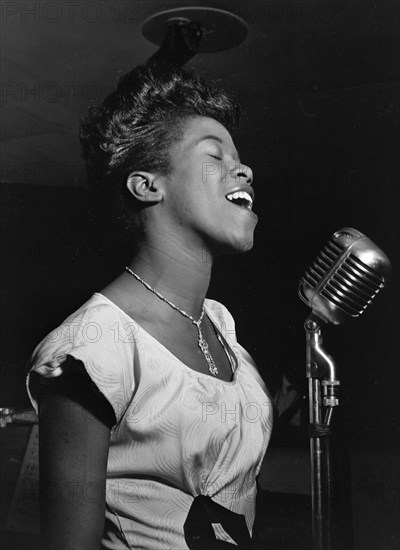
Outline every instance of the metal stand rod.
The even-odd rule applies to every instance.
[[[331,480],[330,457],[330,424],[333,407],[338,405],[338,400],[336,396],[336,391],[340,381],[336,381],[334,360],[328,355],[322,347],[322,340],[320,326],[321,322],[319,318],[311,314],[305,322],[306,338],[306,370],[309,381],[309,409],[310,439],[311,479],[312,509],[312,538],[313,550],[331,550]],[[323,406],[325,410],[325,418],[323,419]]]

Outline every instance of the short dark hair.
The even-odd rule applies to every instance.
[[[239,106],[223,91],[206,82],[198,73],[188,69],[174,69],[169,72],[156,73],[151,66],[142,65],[133,69],[119,80],[116,90],[108,96],[100,107],[91,107],[86,117],[82,120],[80,131],[83,158],[86,160],[89,184],[93,187],[112,193],[119,211],[117,215],[127,231],[135,227],[132,218],[138,211],[139,206],[126,188],[126,180],[129,174],[136,170],[161,172],[166,176],[171,170],[171,160],[168,153],[170,146],[183,138],[183,124],[190,116],[204,116],[213,118],[225,126],[230,133],[234,132],[239,124],[240,114]]]

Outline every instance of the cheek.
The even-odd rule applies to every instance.
[[[173,213],[174,217],[182,222],[186,221],[193,216],[195,205],[199,202],[199,198],[197,196],[197,189],[199,185],[196,186],[193,180],[193,175],[188,171],[181,170],[178,174],[175,175],[174,179],[171,183],[170,189],[168,195],[168,209]]]
[[[178,202],[187,206],[199,204],[209,199],[210,193],[210,180],[203,178],[202,168],[198,166],[194,168],[189,168],[185,170],[181,170],[179,176],[176,187],[175,194],[178,195]]]
[[[221,180],[224,181],[223,169],[220,163],[211,159],[210,161],[204,161],[201,166],[200,180],[203,184],[207,184],[214,185],[220,182]]]
[[[169,207],[174,213],[174,215],[182,221],[197,218],[203,218],[213,213],[215,218],[215,210],[220,208],[221,168],[216,162],[200,161],[198,159],[186,158],[172,174],[170,182],[170,189],[168,197],[170,203]]]

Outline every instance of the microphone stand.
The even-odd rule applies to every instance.
[[[306,372],[308,380],[309,394],[309,425],[311,472],[312,520],[312,550],[331,550],[331,476],[330,453],[330,425],[333,408],[338,405],[337,390],[340,383],[336,378],[335,365],[333,358],[325,352],[322,346],[321,325],[323,321],[313,313],[305,321],[304,326],[306,333]]]

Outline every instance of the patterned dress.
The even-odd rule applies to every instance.
[[[244,523],[251,535],[255,516],[256,480],[270,437],[272,426],[272,402],[250,355],[237,343],[233,318],[223,304],[206,298],[204,307],[232,360],[233,380],[229,382],[195,371],[184,364],[122,310],[102,294],[96,293],[40,343],[35,350],[29,365],[27,388],[33,405],[37,411],[37,392],[42,379],[60,376],[68,368],[67,355],[77,359],[100,393],[104,395],[113,408],[117,422],[112,428],[107,469],[105,526],[102,544],[103,549],[179,550],[189,548],[184,532],[184,525],[195,498],[201,495],[209,497],[220,506],[244,517]],[[216,539],[232,542],[229,535],[221,525],[212,523]]]

